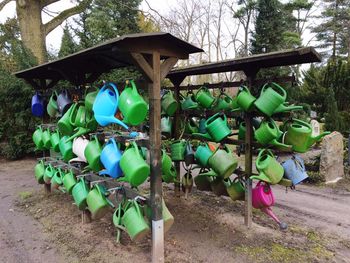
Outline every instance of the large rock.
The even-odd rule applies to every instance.
[[[320,163],[320,170],[319,168],[320,175],[324,177],[326,181],[326,183],[330,183],[335,182],[342,178],[344,176],[343,153],[344,155],[343,144],[343,137],[341,133],[337,132],[333,132],[323,138],[321,150]]]

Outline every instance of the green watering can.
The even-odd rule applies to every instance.
[[[56,169],[50,164],[49,163],[45,170],[44,174],[43,179],[46,184],[50,184],[51,182],[51,180],[54,175],[56,171]]]
[[[214,194],[218,196],[223,196],[221,195],[228,196],[226,185],[227,184],[227,180],[230,180],[228,179],[224,179],[218,176],[217,177],[213,176],[213,180],[211,182],[211,189]]]
[[[102,169],[102,165],[100,160],[100,156],[102,151],[102,147],[98,140],[96,136],[94,136],[87,145],[84,151],[84,155],[89,165],[88,166],[92,171],[97,172],[101,170]]]
[[[51,147],[50,133],[49,129],[45,129],[47,130],[43,131],[42,136],[43,145],[45,149],[50,149]]]
[[[130,81],[126,81],[126,85],[124,90],[121,94],[119,98],[119,104],[118,106],[124,117],[123,122],[133,125],[138,125],[142,123],[145,119],[147,115],[148,110],[148,106],[143,98],[138,92],[135,84],[133,80],[128,80]],[[171,114],[172,109],[169,109]]]
[[[165,203],[164,198],[162,201],[162,215],[164,226],[164,233],[168,232],[173,224],[174,222],[174,218],[172,214],[170,212]],[[147,205],[145,205],[144,208],[144,212],[148,220],[149,225],[151,225],[152,220],[151,217],[151,207]]]
[[[261,123],[259,128],[255,131],[255,139],[260,143],[264,145],[270,144],[275,146],[282,150],[291,150],[293,146],[279,142],[278,139],[281,138],[283,133],[281,132],[274,121],[274,120],[270,119],[266,120]]]
[[[174,161],[183,161],[185,157],[186,145],[186,141],[184,140],[177,140],[173,142],[170,147],[171,151],[171,159]]]
[[[245,111],[250,111],[252,108],[256,99],[250,92],[248,88],[245,86],[241,86],[237,94],[236,98],[233,103],[235,104],[231,105],[234,107],[239,106],[239,108],[244,110]],[[236,109],[238,108],[233,108]]]
[[[60,119],[57,124],[59,130],[62,135],[66,135],[68,136],[72,134],[74,129],[74,126],[71,124],[70,119],[71,112],[73,109],[75,105],[73,103],[70,107]]]
[[[211,184],[213,177],[217,176],[217,175],[214,171],[210,170],[208,171],[200,171],[198,175],[194,178],[194,182],[198,190],[203,191],[212,191]]]
[[[188,91],[186,97],[184,97],[180,92],[180,96],[181,108],[183,110],[193,109],[197,109],[198,108],[198,104],[195,100],[195,99],[194,95],[192,91]]]
[[[250,177],[250,179],[254,179],[266,182],[270,184],[276,184],[280,182],[283,176],[284,172],[284,170],[282,166],[275,158],[271,150],[267,149],[262,149],[259,153],[257,158],[256,161],[256,167],[259,172],[259,175],[255,175]]]
[[[161,101],[161,105],[164,112],[169,116],[173,116],[177,110],[178,104],[174,97],[173,92],[168,90],[162,97]]]
[[[174,181],[176,178],[176,171],[172,163],[172,161],[170,157],[166,154],[165,150],[162,150],[162,178],[164,182],[169,183],[174,182]]]
[[[138,241],[144,238],[150,231],[150,229],[144,218],[144,214],[143,214],[137,201],[131,201],[123,215],[121,219],[121,223],[124,225],[126,230],[132,241]]]
[[[232,152],[229,150],[227,146],[222,147],[222,148],[218,147],[217,149],[209,159],[208,162],[209,166],[218,174],[218,176],[225,178],[225,179],[229,177],[237,167],[238,163],[237,159],[233,156]]]
[[[68,141],[68,136],[63,136],[60,140],[59,145],[59,149],[64,161],[68,162],[71,159],[75,156],[72,150],[73,144],[71,141]]]
[[[95,119],[92,112],[87,110],[84,105],[83,102],[79,102],[74,104],[72,109],[70,113],[69,119],[72,126],[72,127],[76,127],[78,128],[74,129],[75,133],[67,139],[70,141],[77,137],[81,136],[85,134],[96,130],[98,125],[98,124]]]
[[[73,170],[69,170],[68,172],[63,175],[63,177],[62,181],[65,188],[69,194],[73,194],[72,193],[73,188],[77,182],[76,178],[72,171]]]
[[[51,132],[50,140],[51,144],[51,148],[56,152],[60,152],[59,148],[60,136],[58,130],[55,130],[52,134]]]
[[[172,127],[172,122],[169,116],[163,116],[161,119],[161,132],[170,133],[171,133]]]
[[[215,102],[215,98],[213,97],[208,89],[209,88],[207,88],[203,86],[197,92],[195,96],[196,101],[204,108],[211,108],[214,102]]]
[[[43,184],[44,182],[45,165],[43,160],[40,160],[35,166],[34,171],[36,180],[37,180],[39,184]]]
[[[186,124],[185,129],[185,133],[189,134],[198,133],[199,131],[198,123],[193,119],[195,118],[189,118],[188,122]]]
[[[145,182],[148,177],[150,173],[150,167],[143,158],[138,147],[134,140],[130,145],[124,152],[120,160],[120,166],[124,174],[124,177],[120,177],[117,181],[124,182],[129,182],[132,187],[136,187],[140,185]]]
[[[57,117],[58,113],[58,109],[57,100],[58,95],[56,91],[54,91],[51,96],[47,105],[47,111],[48,115],[52,118]]]
[[[292,146],[292,150],[301,153],[308,151],[311,146],[316,142],[320,141],[324,136],[329,134],[331,133],[327,131],[317,136],[312,136],[312,129],[311,125],[305,122],[298,119],[293,119],[293,122],[289,125],[284,139],[285,143],[293,145]]]
[[[63,184],[62,180],[63,174],[63,170],[62,172],[61,168],[58,168],[53,176],[51,180],[51,186],[53,189],[57,189]]]
[[[206,120],[205,125],[205,127],[207,132],[205,134],[201,133],[195,133],[192,135],[203,137],[209,140],[212,140],[216,142],[219,142],[231,134],[231,131],[227,124],[227,118],[225,114],[219,113],[217,113]]]
[[[228,177],[228,180],[225,182],[226,190],[228,194],[233,201],[240,200],[244,199],[245,193],[245,188],[244,183],[241,182],[237,176],[232,182]]]
[[[44,144],[42,138],[43,132],[41,127],[38,127],[33,134],[32,138],[34,143],[36,147],[35,149],[38,150],[43,150],[44,148]]]
[[[105,188],[101,185],[95,184],[88,194],[86,200],[87,205],[89,210],[91,214],[92,219],[99,219],[103,217],[108,211],[109,206],[114,207],[114,206],[110,200],[106,197],[107,192]]]
[[[97,87],[96,90],[88,93],[85,96],[85,97],[84,101],[86,110],[92,112],[93,104],[99,91],[99,90]]]
[[[260,94],[259,98],[254,103],[257,109],[258,109],[267,116],[270,117],[275,113],[277,113],[294,110],[298,110],[302,109],[302,106],[288,106],[285,102],[287,97],[287,93],[282,87],[277,84],[273,82],[271,83],[266,83],[263,87]]]
[[[232,109],[232,98],[226,94],[227,93],[222,92],[217,99],[216,99],[214,108],[212,109],[215,111],[223,111]]]
[[[195,154],[195,158],[198,164],[199,163],[202,167],[206,167],[208,166],[208,162],[209,158],[213,155],[213,153],[210,149],[207,143],[201,143],[197,148]]]
[[[82,178],[80,178],[78,182],[75,185],[72,190],[72,194],[75,204],[78,206],[79,210],[83,210],[86,209],[87,206],[86,199],[88,195],[89,191],[89,189],[84,179]]]

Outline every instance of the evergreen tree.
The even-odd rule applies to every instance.
[[[63,57],[69,55],[78,51],[78,47],[73,38],[73,37],[70,32],[68,25],[66,25],[63,31],[60,50],[59,49],[58,57]]]
[[[340,120],[340,116],[338,110],[337,104],[334,93],[333,88],[330,88],[329,91],[328,95],[326,99],[325,103],[327,106],[327,111],[325,115],[325,128],[332,131],[334,130],[339,131],[340,129],[341,122]]]

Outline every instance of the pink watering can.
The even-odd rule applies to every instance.
[[[288,225],[285,223],[280,221],[277,217],[273,212],[271,208],[274,204],[275,200],[274,195],[269,184],[259,181],[252,191],[252,204],[254,208],[259,209],[266,214],[272,218],[279,226],[281,230],[287,229]]]

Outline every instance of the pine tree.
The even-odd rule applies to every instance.
[[[340,120],[340,116],[338,111],[337,102],[336,102],[334,93],[333,88],[330,88],[329,91],[328,95],[326,99],[325,103],[327,106],[327,111],[325,115],[325,128],[332,131],[334,130],[339,131],[340,129],[340,125],[341,121]]]
[[[58,55],[60,58],[74,53],[78,51],[78,47],[76,43],[73,38],[72,34],[70,32],[68,25],[66,25],[63,31],[62,39],[61,42],[61,46]]]

